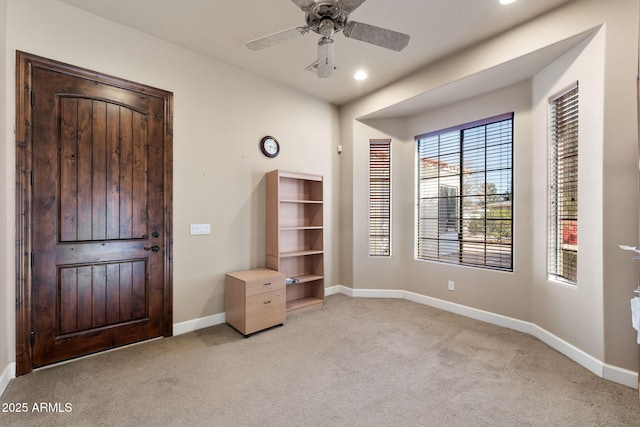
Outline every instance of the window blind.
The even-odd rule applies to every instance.
[[[369,161],[369,256],[390,256],[391,252],[391,140],[370,140]]]
[[[550,118],[549,217],[549,274],[551,278],[566,281],[573,284],[577,284],[578,226],[578,141],[579,99],[577,83],[569,89],[550,100]]]
[[[418,154],[418,184],[416,258],[421,259],[507,270],[512,271],[512,241],[513,219],[512,211],[513,189],[512,180],[513,114],[511,113],[423,135],[416,137]]]

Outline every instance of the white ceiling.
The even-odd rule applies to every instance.
[[[382,87],[434,61],[522,23],[571,0],[521,0],[509,5],[501,5],[498,0],[368,0],[350,15],[350,19],[409,34],[411,39],[407,48],[399,53],[347,38],[340,34],[335,35],[336,64],[339,68],[331,78],[321,79],[304,69],[316,60],[318,35],[311,32],[302,37],[259,51],[251,51],[244,46],[244,42],[285,29],[304,24],[304,14],[291,0],[58,0],[63,2],[199,53],[228,63],[338,105],[345,103]],[[353,75],[357,69],[365,69],[370,77],[364,82],[354,81]]]

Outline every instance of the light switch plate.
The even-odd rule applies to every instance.
[[[209,224],[191,224],[190,227],[190,234],[193,235],[206,235],[211,234],[211,225]]]

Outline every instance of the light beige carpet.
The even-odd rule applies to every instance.
[[[340,294],[329,297],[323,309],[290,316],[286,324],[246,339],[224,324],[193,333],[157,340],[34,372],[11,382],[0,400],[2,405],[27,402],[28,413],[0,413],[0,425],[59,426],[457,426],[640,426],[640,408],[636,390],[601,379],[531,336],[403,300],[349,298]],[[54,413],[33,412],[32,406],[41,402],[52,404],[72,412]]]

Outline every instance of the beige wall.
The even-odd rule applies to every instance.
[[[617,246],[620,242],[635,245],[638,237],[636,82],[638,51],[638,0],[578,0],[506,33],[437,62],[385,88],[340,108],[342,142],[344,149],[342,168],[342,231],[341,251],[354,259],[352,267],[343,269],[342,284],[357,289],[396,289],[405,290],[533,323],[603,364],[636,371],[637,351],[628,302],[637,283],[636,266]],[[515,111],[514,180],[514,273],[507,273],[414,261],[414,135],[509,111]],[[573,80],[581,80],[581,210],[579,286],[575,289],[546,280],[546,97]],[[394,191],[393,212],[393,257],[385,261],[367,257],[367,153],[367,140],[382,137],[393,138]],[[409,113],[392,120],[363,120],[370,115],[385,117],[381,112],[404,101],[415,103],[415,98],[443,93],[442,89],[491,71],[492,83],[511,80],[511,74],[495,74],[495,70],[543,50],[555,49],[559,43],[587,33],[591,36],[581,44],[546,61],[547,66],[533,70],[527,80],[464,100],[452,91],[450,101],[438,99],[439,106],[422,113]],[[456,292],[447,291],[448,279],[456,281]]]
[[[339,277],[338,234],[339,157],[336,151],[338,140],[338,112],[334,106],[271,82],[219,61],[213,60],[89,14],[53,0],[8,0],[8,60],[0,75],[8,74],[8,93],[1,108],[8,108],[8,123],[15,121],[14,98],[15,49],[99,71],[173,92],[174,98],[174,321],[178,323],[224,312],[224,272],[265,266],[265,171],[279,169],[320,174],[325,177],[325,209],[326,286],[336,285]],[[15,158],[12,144],[13,136],[0,119],[1,133],[9,143],[7,150],[0,153],[4,173],[0,185],[11,189],[2,200],[1,224],[0,267],[8,258],[9,266],[1,269],[3,276],[0,295],[0,305],[7,294],[12,300],[14,293],[13,191]],[[0,372],[4,370],[6,353],[14,361],[14,313],[12,308],[0,312],[9,319],[1,322],[0,341]],[[275,160],[264,157],[257,146],[260,138],[268,134],[275,136],[281,144],[281,153]],[[212,234],[208,236],[189,236],[190,223],[211,223]]]
[[[637,346],[629,338],[635,339],[635,333],[629,326],[629,290],[638,286],[638,264],[630,259],[628,252],[620,253],[617,245],[628,241],[634,247],[638,242],[638,200],[634,192],[638,187],[637,136],[636,120],[638,116],[637,109],[638,19],[638,1],[630,1],[628,8],[610,8],[604,4],[600,5],[619,25],[607,25],[607,39],[605,55],[604,107],[603,168],[603,276],[605,362],[615,366],[637,366]]]
[[[12,315],[13,311],[9,296],[14,294],[10,289],[13,281],[11,274],[13,264],[11,248],[14,244],[12,240],[13,228],[9,221],[9,212],[13,212],[12,196],[14,192],[8,181],[16,169],[7,163],[10,151],[14,149],[9,129],[12,127],[7,126],[7,114],[8,100],[7,93],[8,79],[7,81],[8,71],[5,66],[0,66],[0,164],[7,166],[1,168],[0,177],[0,194],[5,195],[0,198],[0,245],[0,376],[10,361],[14,360],[14,353],[9,342],[13,342],[14,331]],[[6,44],[7,16],[7,0],[0,0],[0,52],[1,64],[5,64],[7,55]]]
[[[413,162],[407,163],[400,146],[406,139],[406,125],[403,119],[377,120],[366,123],[356,122],[353,127],[354,140],[360,142],[353,146],[354,158],[361,160],[354,162],[353,189],[353,216],[360,219],[353,222],[353,240],[366,246],[356,245],[358,250],[354,250],[352,267],[355,287],[370,289],[402,289],[403,268],[407,257],[411,257],[411,252],[406,252],[406,244],[411,244],[411,240],[406,238],[404,224],[411,224],[411,219],[406,217],[404,209],[397,209],[407,194],[413,194],[413,184],[403,185],[402,181],[406,171],[413,170]],[[369,181],[368,177],[369,165],[369,139],[392,138],[392,199],[393,203],[392,216],[392,253],[391,257],[370,257],[368,253],[368,211]]]
[[[411,207],[410,231],[404,241],[406,257],[405,268],[405,288],[410,291],[524,320],[530,320],[530,308],[529,304],[531,267],[531,242],[532,232],[528,214],[531,204],[530,194],[531,168],[529,163],[531,146],[530,124],[531,86],[529,82],[523,82],[426,113],[410,117],[408,123],[409,134],[413,136],[505,113],[514,112],[514,196],[513,200],[514,218],[514,269],[513,273],[474,268],[462,267],[439,263],[414,260],[413,218],[414,210],[410,203],[415,194],[406,192],[407,200],[402,203]],[[408,164],[415,164],[415,143],[413,138],[406,144],[410,149],[405,151],[404,161]],[[408,176],[404,178],[413,186],[413,168],[404,168]],[[450,279],[455,282],[455,292],[449,292],[446,285]]]
[[[600,360],[604,360],[603,273],[603,181],[604,69],[604,58],[607,29],[603,27],[595,36],[575,48],[537,74],[533,79],[533,147],[532,151],[533,175],[544,179],[533,180],[533,204],[530,209],[533,221],[533,230],[545,231],[547,226],[547,191],[546,179],[548,167],[548,158],[546,149],[548,114],[548,99],[575,81],[579,81],[579,193],[579,232],[578,287],[548,280],[546,273],[547,255],[547,238],[545,232],[536,232],[531,236],[533,244],[532,273],[532,322],[550,332],[561,337]],[[628,332],[630,321],[623,329]],[[630,290],[624,297],[632,296]],[[630,178],[635,175],[631,169]]]

